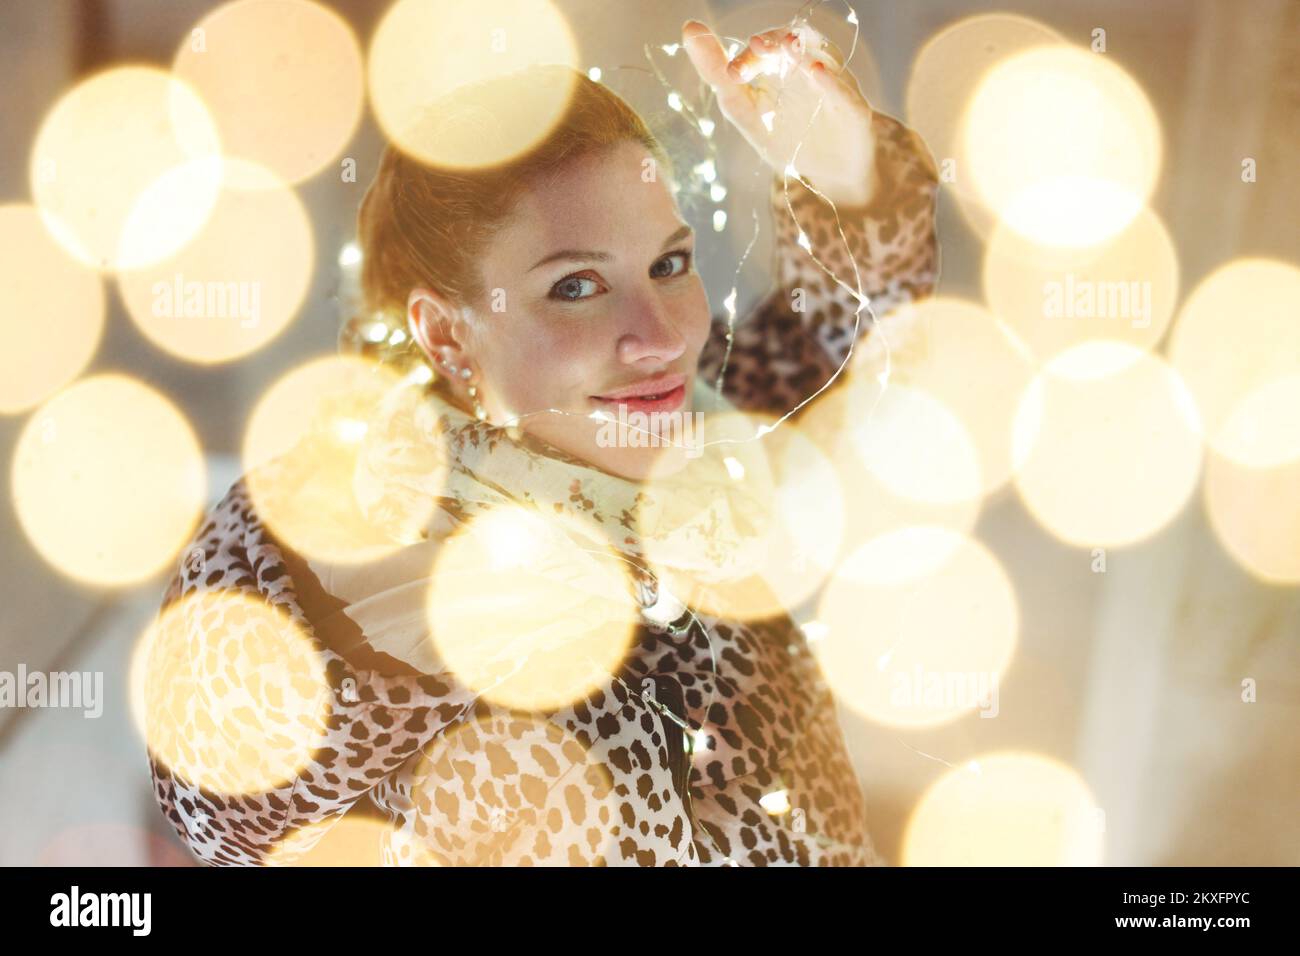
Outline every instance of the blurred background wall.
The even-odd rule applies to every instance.
[[[1214,539],[1196,494],[1175,521],[1141,545],[1111,552],[1107,574],[1093,573],[1089,552],[1063,544],[1037,526],[1011,489],[988,500],[975,530],[1014,579],[1021,613],[1020,641],[1013,667],[1003,678],[999,719],[971,716],[925,732],[892,729],[843,713],[879,848],[897,863],[906,822],[923,791],[948,768],[1007,747],[1048,755],[1078,769],[1104,811],[1106,864],[1300,864],[1300,589],[1262,584],[1233,562]],[[1300,146],[1300,3],[1284,0],[1185,0],[981,3],[974,0],[854,1],[871,59],[853,64],[878,109],[903,118],[905,85],[914,56],[928,38],[962,17],[997,10],[1029,15],[1085,47],[1094,27],[1107,29],[1110,56],[1143,86],[1164,125],[1165,162],[1153,204],[1178,247],[1183,295],[1218,264],[1244,254],[1299,261],[1300,194],[1290,173]],[[102,671],[107,703],[99,720],[68,710],[0,710],[0,863],[186,863],[150,795],[143,744],[127,710],[127,679],[132,646],[156,610],[165,580],[123,592],[83,588],[51,569],[28,543],[13,512],[8,463],[26,415],[0,417],[4,494],[0,496],[0,670]],[[161,353],[135,329],[111,288],[105,336],[88,371],[129,370],[163,392],[189,417],[210,460],[209,497],[218,498],[235,478],[242,428],[255,401],[280,374],[305,358],[334,351],[339,320],[338,253],[353,235],[357,205],[374,172],[382,140],[369,113],[343,155],[357,159],[357,182],[341,182],[334,165],[297,187],[315,230],[317,262],[307,300],[288,329],[261,352],[228,365],[196,366]],[[0,204],[29,201],[28,154],[41,120],[71,84],[105,66],[130,61],[168,65],[191,27],[216,4],[187,0],[53,0],[0,5]],[[797,3],[563,1],[591,63],[643,63],[642,43],[672,43],[687,16],[725,24],[736,35],[784,22],[797,11]],[[944,295],[979,298],[982,242],[944,194],[940,222]],[[715,310],[728,290],[736,254],[707,234],[700,253]],[[353,24],[364,46],[386,3],[339,0],[328,4]],[[1260,180],[1245,187],[1237,174],[1242,155],[1258,158]],[[1258,681],[1257,703],[1241,703],[1242,679]],[[742,290],[741,303],[760,293],[753,282]]]

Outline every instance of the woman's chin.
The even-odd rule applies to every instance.
[[[568,455],[610,474],[636,481],[644,481],[673,475],[685,467],[691,457],[698,457],[697,447],[703,438],[697,416],[686,412],[664,418],[631,415],[621,420],[607,416],[595,421],[589,416],[565,416],[556,422],[552,417],[534,418],[521,425],[526,432]]]
[[[686,465],[688,458],[685,446],[675,444],[666,437],[660,438],[653,435],[636,435],[623,442],[610,442],[609,436],[598,432],[593,436],[584,436],[581,441],[545,438],[553,445],[573,457],[583,461],[604,472],[634,481],[647,481],[675,474]],[[630,443],[642,441],[648,443],[644,445]]]
[[[658,447],[636,448],[596,448],[592,463],[604,471],[635,481],[647,481],[673,475],[685,467],[687,460],[684,448],[671,445],[662,445]]]

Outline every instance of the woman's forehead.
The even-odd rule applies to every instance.
[[[639,144],[628,143],[574,161],[532,186],[522,197],[499,237],[503,244],[542,255],[559,248],[629,250],[658,245],[682,223],[675,199],[652,154]]]

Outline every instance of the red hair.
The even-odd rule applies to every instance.
[[[369,331],[377,323],[405,330],[408,295],[413,288],[427,287],[464,306],[479,301],[484,293],[476,261],[523,193],[543,177],[576,160],[631,140],[646,147],[669,175],[666,153],[640,116],[616,93],[580,72],[564,66],[536,66],[511,75],[461,87],[430,107],[429,117],[435,125],[476,120],[510,102],[510,85],[573,86],[565,112],[543,140],[521,155],[502,164],[484,168],[456,169],[431,165],[388,144],[375,177],[363,198],[358,217],[358,240],[362,253],[361,288],[365,311],[344,325],[342,344],[382,358],[423,359],[423,353],[407,339],[403,348],[376,345]]]

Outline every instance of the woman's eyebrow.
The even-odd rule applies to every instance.
[[[567,249],[555,252],[546,256],[530,267],[529,272],[549,263],[560,260],[583,262],[604,262],[609,261],[614,257],[611,253],[599,251],[585,250],[571,250]],[[692,226],[684,225],[671,234],[665,241],[661,248],[665,249],[675,243],[693,234]]]

